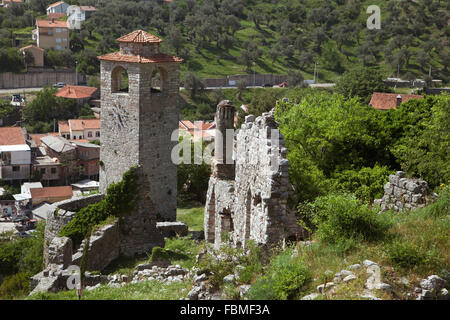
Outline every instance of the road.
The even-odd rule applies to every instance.
[[[14,89],[0,89],[0,95],[6,95],[19,94],[28,93],[40,91],[44,88],[16,88]]]

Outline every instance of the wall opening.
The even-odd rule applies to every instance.
[[[128,93],[129,91],[129,81],[128,74],[126,69],[120,66],[118,66],[112,71],[111,80],[111,92],[116,93]]]
[[[160,95],[164,94],[167,86],[167,73],[163,68],[157,67],[155,68],[154,68],[152,72],[151,91],[152,94]]]
[[[233,221],[231,214],[231,212],[227,209],[225,209],[219,214],[220,218],[220,228],[222,240],[222,242],[227,242],[232,240],[231,237],[234,230],[234,226]]]

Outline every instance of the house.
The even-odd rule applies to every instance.
[[[70,186],[56,186],[58,187],[30,188],[31,199],[31,203],[33,208],[44,202],[53,203],[61,201],[72,198],[73,194],[72,187]]]
[[[75,99],[78,105],[83,105],[87,103],[92,99],[95,99],[99,97],[99,91],[96,87],[80,86],[70,85],[66,85],[57,92],[55,96],[63,98],[71,99]]]
[[[33,58],[33,62],[29,63],[28,63],[27,67],[44,67],[44,49],[38,47],[34,45],[29,45],[19,49],[20,53],[24,55],[26,53],[30,53]]]
[[[63,173],[63,169],[61,163],[58,158],[52,158],[48,156],[38,156],[33,159],[32,165],[32,169],[35,175],[39,177],[41,182],[48,186],[56,185],[62,183]]]
[[[46,10],[48,15],[52,13],[63,13],[65,14],[70,5],[62,1],[58,1],[58,2],[52,4],[48,6]]]
[[[56,20],[60,19],[67,16],[66,15],[65,13],[51,13],[47,15],[46,20],[52,20],[52,19]]]
[[[77,156],[78,162],[81,167],[81,175],[89,179],[98,180],[99,176],[100,147],[100,146],[95,144],[89,143],[77,142],[73,142],[77,148]]]
[[[95,7],[91,6],[82,6],[72,5],[68,7],[67,12],[68,18],[68,24],[70,29],[79,29],[81,25],[81,23],[87,19],[97,10]]]
[[[37,47],[45,49],[52,49],[61,50],[69,48],[69,43],[70,35],[68,27],[66,21],[62,21],[53,19],[49,20],[45,20],[37,19],[36,22],[37,29],[33,30],[33,40],[37,40]]]
[[[0,152],[1,156],[0,165],[0,179],[7,181],[27,181],[30,179],[31,157],[31,149],[25,141],[26,130],[19,127],[0,127]]]
[[[24,0],[2,0],[2,5],[5,9],[6,8],[12,4],[23,4],[24,2]]]
[[[402,103],[412,99],[421,99],[424,97],[420,95],[406,94],[386,93],[374,92],[371,98],[369,105],[376,109],[381,110],[385,110],[394,109]]]
[[[84,139],[91,141],[100,140],[100,130],[101,128],[100,119],[70,119],[67,121],[59,121],[59,132],[61,136],[67,139],[79,140]]]
[[[183,132],[187,132],[192,136],[194,141],[201,140],[207,141],[211,141],[214,139],[215,133],[216,124],[213,122],[208,122],[198,121],[192,122],[188,120],[180,120],[179,125],[180,135],[183,135]]]

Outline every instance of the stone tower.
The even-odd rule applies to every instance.
[[[176,221],[177,176],[177,168],[171,159],[171,151],[176,142],[171,141],[172,132],[178,128],[179,112],[178,106],[179,84],[179,67],[183,59],[160,53],[161,39],[142,30],[138,30],[117,39],[120,44],[120,51],[100,56],[101,66],[101,112],[100,191],[104,193],[111,183],[120,181],[123,173],[133,166],[139,165],[143,171],[154,208],[152,215],[159,221]]]

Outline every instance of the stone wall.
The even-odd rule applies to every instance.
[[[44,262],[46,267],[49,263],[48,248],[53,239],[59,234],[60,230],[72,220],[77,212],[82,208],[94,203],[101,201],[105,196],[102,194],[97,194],[93,195],[79,198],[66,200],[52,204],[52,205],[48,210],[44,238]]]
[[[300,235],[300,229],[295,223],[295,215],[287,207],[289,180],[288,175],[289,163],[286,157],[287,150],[284,144],[284,140],[277,130],[278,126],[271,111],[256,118],[251,115],[247,116],[245,122],[235,137],[234,146],[234,154],[235,164],[228,164],[217,167],[217,158],[213,162],[213,176],[210,178],[205,209],[204,229],[206,242],[212,243],[216,249],[228,241],[237,247],[246,247],[250,239],[261,245],[273,245],[281,243],[284,239]],[[234,177],[214,173],[225,170],[225,173],[234,172]],[[216,123],[223,122],[223,119],[217,119],[219,112],[216,116]],[[231,166],[235,166],[235,171],[230,170]]]
[[[389,175],[389,182],[384,187],[384,194],[383,198],[375,200],[375,204],[379,204],[383,211],[391,209],[396,210],[394,211],[411,210],[423,207],[432,201],[428,185],[426,181],[419,179],[408,179],[403,171],[399,171],[394,175]]]

